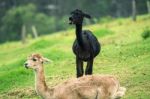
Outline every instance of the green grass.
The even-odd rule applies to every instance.
[[[127,87],[127,92],[123,99],[150,99],[150,66],[149,68],[150,62],[150,39],[142,40],[141,34],[145,28],[150,28],[150,15],[138,16],[137,22],[133,22],[129,19],[120,19],[105,23],[101,24],[97,24],[85,27],[83,29],[90,29],[98,38],[102,45],[102,49],[100,54],[96,58],[94,62],[94,74],[112,74],[117,76],[123,86]],[[75,57],[72,51],[72,44],[75,38],[74,28],[73,30],[63,31],[56,34],[49,35],[41,37],[35,40],[29,40],[28,43],[23,45],[19,42],[14,42],[2,44],[0,46],[1,51],[0,52],[0,99],[14,99],[19,98],[26,99],[30,98],[35,99],[39,99],[34,90],[34,73],[30,70],[26,70],[23,65],[26,60],[26,57],[32,53],[40,53],[44,55],[44,56],[54,61],[50,64],[45,64],[45,68],[46,80],[49,86],[54,86],[63,81],[72,77],[76,77],[75,64]]]

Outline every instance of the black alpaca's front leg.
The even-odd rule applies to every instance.
[[[77,74],[77,78],[83,76],[84,71],[83,68],[83,61],[81,60],[77,57],[76,60],[76,68]]]
[[[87,63],[86,72],[85,70],[85,75],[92,75],[93,71],[93,59],[92,59],[88,61]]]

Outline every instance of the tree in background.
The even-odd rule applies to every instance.
[[[36,6],[33,4],[29,4],[24,6],[15,7],[7,11],[5,15],[2,20],[2,24],[3,24],[1,27],[0,42],[7,41],[16,40],[20,40],[22,39],[24,43],[25,41],[25,37],[27,37],[27,35],[31,35],[35,37],[37,37],[37,33],[38,31],[39,35],[43,35],[49,33],[51,33],[55,31],[66,29],[69,26],[67,26],[66,22],[68,21],[68,18],[64,16],[63,17],[59,17],[59,20],[57,17],[53,16],[49,17],[49,16],[43,13],[37,12]],[[65,23],[66,25],[64,25]]]
[[[147,0],[147,10],[150,15],[150,0]]]
[[[0,42],[4,41],[15,40],[20,40],[21,38],[21,34],[20,34],[23,27],[24,25],[26,28],[26,32],[28,33],[32,32],[31,27],[37,28],[36,29],[36,31],[40,34],[38,35],[43,35],[57,31],[62,30],[69,28],[69,25],[65,23],[68,22],[68,17],[67,17],[70,12],[75,9],[80,9],[91,14],[94,20],[89,22],[84,22],[89,24],[97,22],[109,17],[109,19],[116,18],[133,16],[134,21],[135,19],[136,14],[144,14],[148,12],[150,8],[149,7],[149,0],[0,0]]]
[[[2,25],[1,30],[3,34],[2,33],[1,38],[5,39],[4,38],[6,39],[4,40],[17,40],[21,39],[21,30],[23,25],[27,25],[29,26],[32,22],[32,20],[36,10],[35,6],[31,4],[27,5],[29,6],[15,7],[7,11],[4,17],[3,17],[2,21],[3,27]]]
[[[132,17],[133,21],[136,21],[136,1],[134,0],[132,0]]]

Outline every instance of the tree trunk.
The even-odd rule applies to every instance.
[[[24,24],[22,27],[22,35],[21,33],[22,37],[22,42],[23,44],[26,43],[26,26]]]
[[[147,6],[148,14],[150,14],[150,0],[147,0]]]
[[[36,38],[38,37],[38,34],[35,26],[33,24],[32,28],[32,32],[35,39]]]
[[[117,2],[116,0],[117,12],[116,10],[116,15],[118,18],[121,17],[121,6],[120,2]]]
[[[136,21],[136,1],[134,0],[132,0],[132,17],[133,21]]]

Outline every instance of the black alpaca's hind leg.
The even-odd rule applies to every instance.
[[[87,65],[85,73],[87,75],[92,75],[93,71],[93,59],[92,59],[88,61],[87,64]]]
[[[84,71],[83,68],[83,61],[78,58],[76,58],[76,68],[77,74],[77,78],[83,76]]]

